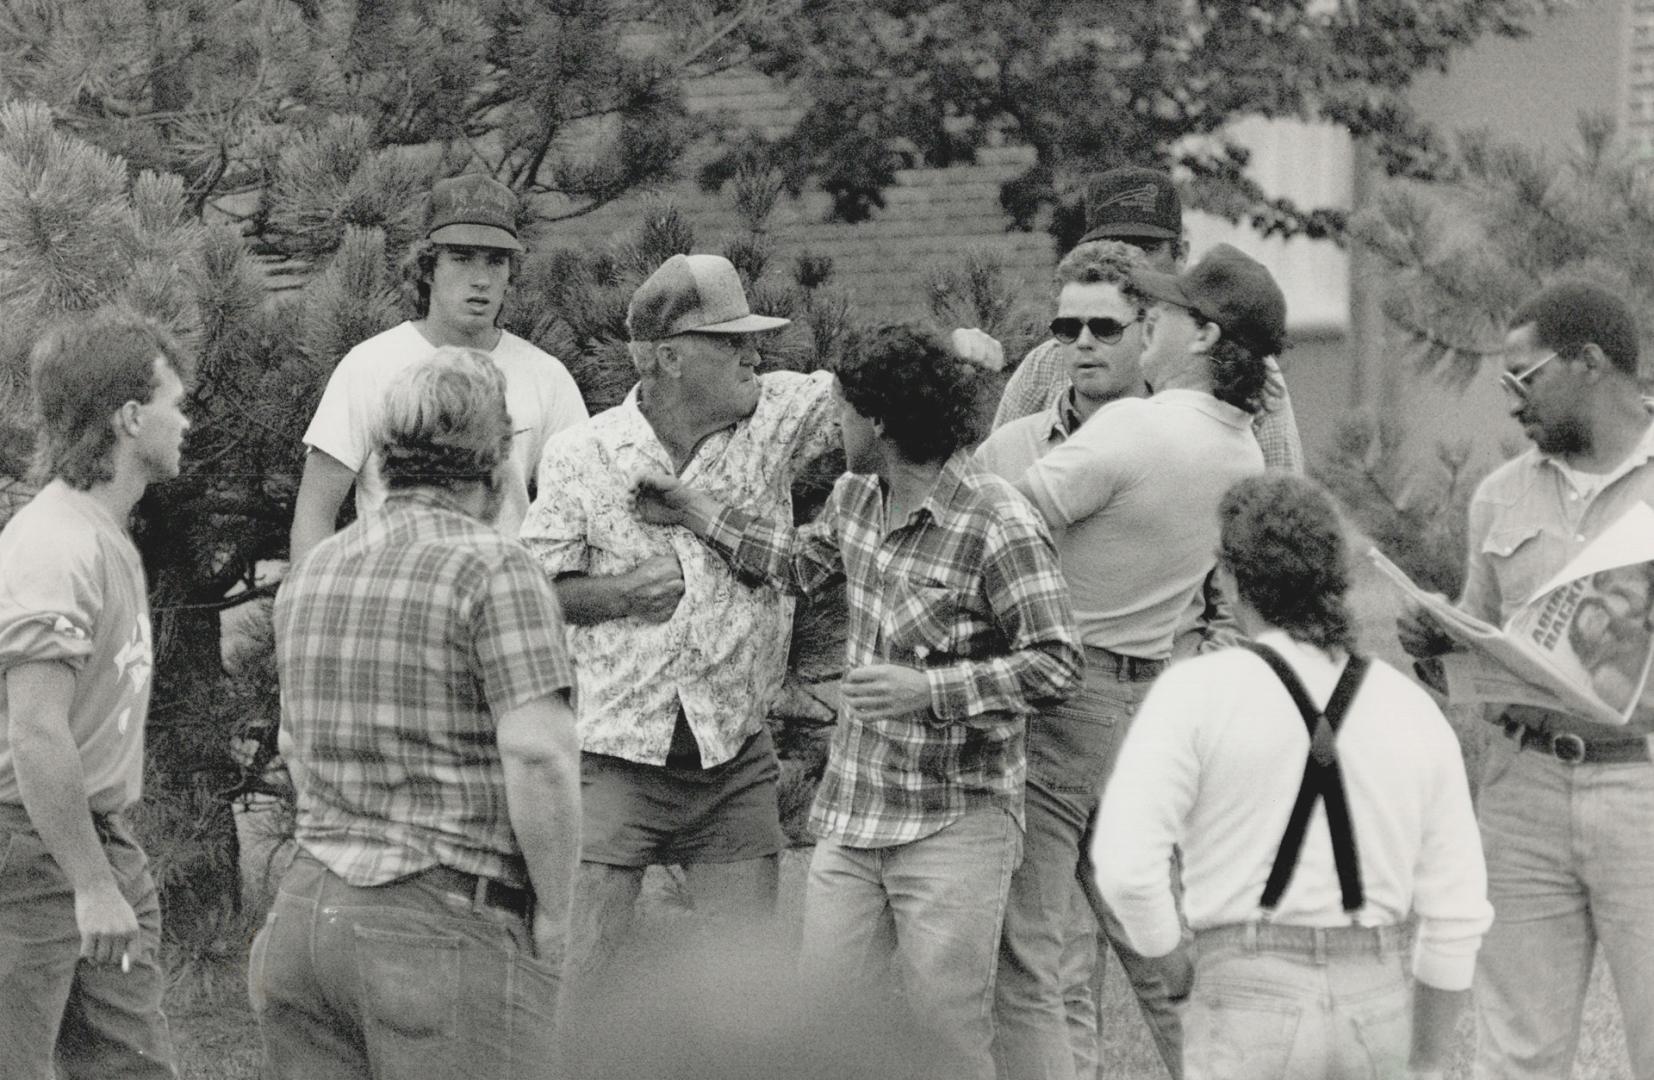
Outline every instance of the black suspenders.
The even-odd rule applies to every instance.
[[[1265,645],[1243,640],[1242,645],[1264,660],[1286,687],[1298,709],[1312,741],[1298,793],[1260,902],[1266,913],[1275,910],[1297,867],[1312,810],[1317,797],[1324,800],[1344,911],[1353,913],[1362,907],[1364,900],[1356,843],[1335,744],[1337,733],[1369,666],[1368,660],[1352,653],[1324,711],[1316,709],[1299,679],[1279,654]]]

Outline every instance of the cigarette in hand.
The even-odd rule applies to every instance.
[[[131,969],[131,963],[129,953],[123,950],[120,960],[121,971],[124,973],[129,973]]]

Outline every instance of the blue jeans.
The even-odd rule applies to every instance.
[[[1084,688],[1078,695],[1029,719],[1025,857],[1012,880],[999,959],[996,993],[996,1059],[1005,1080],[1090,1080],[1096,1073],[1097,1029],[1094,972],[1099,959],[1099,928],[1080,883],[1090,873],[1084,839],[1129,723],[1151,683],[1123,681],[1097,664],[1088,664]],[[1117,920],[1105,908],[1100,935],[1118,954],[1172,1077],[1178,1076],[1180,1037],[1178,1013],[1157,960],[1142,957],[1131,948]]]
[[[1479,952],[1474,996],[1478,1035],[1475,1077],[1486,1079],[1568,1076],[1577,1048],[1583,1004],[1597,945],[1601,944],[1621,1006],[1633,1076],[1654,1080],[1654,763],[1570,765],[1533,751],[1520,751],[1509,738],[1490,739],[1477,799],[1495,921]]]
[[[263,1037],[266,1080],[354,1080],[370,1078],[413,1080],[474,1076],[512,1080],[556,1077],[553,1024],[561,958],[551,965],[533,957],[531,929],[525,917],[490,907],[480,907],[418,876],[371,888],[352,886],[301,851],[283,879],[266,922],[255,939],[249,961],[249,994]]]
[[[161,1004],[165,981],[158,957],[161,920],[157,894],[144,854],[118,815],[97,818],[100,837],[120,892],[132,906],[141,926],[136,946],[130,952],[130,970],[123,972],[118,964],[95,964],[79,959],[80,943],[72,887],[18,805],[0,805],[0,1072],[10,1080],[52,1080],[54,1056],[70,1080],[112,1077],[152,1080],[175,1077],[170,1031]]]
[[[888,989],[885,979],[893,970],[913,1018],[929,1044],[915,1059],[925,1063],[926,1075],[953,1080],[995,1080],[992,1050],[995,965],[1010,879],[1021,854],[1021,831],[1008,811],[992,808],[971,812],[936,833],[913,842],[885,848],[851,848],[829,840],[817,842],[806,888],[801,967],[807,979],[833,993],[853,994],[863,1001]]]
[[[1209,948],[1197,937],[1195,980],[1185,1021],[1184,1067],[1189,1080],[1406,1080],[1411,1038],[1411,991],[1405,967],[1406,949],[1400,946],[1359,955],[1311,955],[1229,943]]]

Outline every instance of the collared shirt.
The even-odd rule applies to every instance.
[[[1654,506],[1654,428],[1652,424],[1626,459],[1608,473],[1581,483],[1581,475],[1533,448],[1501,466],[1481,482],[1470,504],[1468,527],[1469,555],[1466,580],[1459,607],[1488,622],[1501,625],[1604,530],[1640,501]],[[1567,725],[1578,733],[1593,736],[1623,737],[1624,731],[1579,720]],[[1633,713],[1630,728],[1645,733],[1654,732],[1654,709],[1644,705]]]
[[[974,808],[1001,806],[1021,819],[1027,712],[1070,695],[1080,682],[1082,659],[1052,541],[1040,517],[1008,484],[980,469],[963,449],[947,460],[926,500],[901,522],[887,521],[883,486],[877,477],[848,473],[840,478],[816,522],[795,529],[728,508],[717,517],[705,539],[738,566],[761,576],[775,587],[805,594],[843,576],[848,596],[847,669],[885,662],[924,670],[930,685],[930,709],[899,720],[863,720],[844,705],[832,737],[826,771],[809,816],[816,835],[856,847],[886,847],[928,837]]]
[[[788,657],[793,600],[750,580],[743,580],[685,529],[645,524],[636,512],[632,486],[641,472],[674,472],[672,457],[638,408],[635,388],[620,405],[549,441],[539,469],[539,494],[524,524],[522,538],[549,577],[574,572],[599,576],[625,574],[656,555],[675,555],[682,570],[685,591],[672,617],[660,624],[632,616],[569,629],[569,643],[581,679],[577,707],[582,750],[651,765],[665,764],[680,705],[706,767],[730,760],[759,727],[781,685]],[[751,416],[703,440],[679,476],[686,484],[727,504],[791,522],[791,486],[800,469],[840,442],[831,375],[778,372],[760,376],[760,401]]]
[[[1264,470],[1247,413],[1199,391],[1173,388],[1146,399],[1126,398],[1103,406],[1073,434],[1038,457],[1022,474],[1021,485],[1059,536],[1059,546],[1082,639],[1086,644],[1145,659],[1169,658],[1178,629],[1188,622],[1191,606],[1214,565],[1218,539],[1217,508],[1225,492],[1238,480]],[[1013,447],[1008,456],[1026,456],[1036,435],[1055,431],[1054,415],[1041,413],[991,435],[985,459],[999,457],[996,447]],[[995,471],[1006,476],[1005,465],[993,464]]]
[[[1072,386],[1059,342],[1049,339],[1030,350],[1008,381],[993,421],[995,430],[1015,420],[1040,412],[1061,401]],[[1271,400],[1253,419],[1254,433],[1268,468],[1303,474],[1304,458],[1290,393],[1286,393],[1277,401]],[[1274,357],[1266,362],[1278,372]]]
[[[1181,925],[1168,869],[1174,843],[1182,849],[1183,908],[1195,931],[1259,919],[1261,898],[1299,787],[1310,738],[1285,685],[1263,661],[1245,649],[1229,649],[1177,663],[1154,684],[1132,723],[1102,801],[1091,851],[1099,889],[1139,950],[1152,957],[1170,952],[1180,941]],[[1365,900],[1354,921],[1363,926],[1394,925],[1418,915],[1413,971],[1421,982],[1449,991],[1469,988],[1480,940],[1492,921],[1481,843],[1457,738],[1428,693],[1382,661],[1371,665],[1338,733],[1337,752],[1350,807]],[[1346,927],[1324,802],[1315,803],[1295,873],[1272,918],[1283,925]],[[1257,636],[1286,659],[1315,703],[1324,707],[1341,675],[1344,661],[1273,630]]]
[[[562,644],[560,612],[554,592],[525,549],[463,512],[446,495],[423,489],[392,493],[381,510],[322,542],[286,579],[275,601],[275,626],[282,701],[282,747],[298,796],[296,840],[310,853],[351,884],[372,887],[440,864],[521,887],[528,884],[525,865],[511,826],[496,732],[499,714],[570,688],[574,677]]]

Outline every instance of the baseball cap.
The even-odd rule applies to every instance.
[[[467,174],[436,181],[431,190],[431,217],[427,238],[434,243],[524,251],[524,245],[518,240],[515,216],[518,208],[517,196],[507,186],[492,178],[481,174]]]
[[[1150,298],[1197,310],[1206,319],[1218,324],[1226,337],[1261,352],[1278,352],[1286,332],[1286,305],[1284,295],[1266,268],[1260,263],[1228,244],[1217,244],[1180,276],[1143,269],[1133,272],[1131,282],[1135,290]]]
[[[747,334],[789,326],[789,319],[751,314],[737,269],[728,259],[711,254],[675,255],[666,261],[637,288],[628,306],[626,324],[633,341],[652,341],[687,332]]]
[[[1179,239],[1182,231],[1181,203],[1170,176],[1163,171],[1139,167],[1122,167],[1103,172],[1094,178],[1088,186],[1085,199],[1085,233],[1080,242],[1120,238]]]

